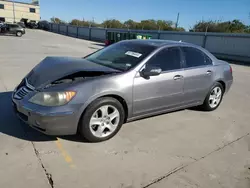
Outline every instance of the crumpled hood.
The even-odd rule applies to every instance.
[[[111,73],[120,72],[120,71],[104,66],[88,61],[85,59],[78,58],[64,57],[46,57],[43,61],[38,64],[26,77],[29,84],[36,88],[40,88],[45,86],[56,80],[80,71],[92,71]]]

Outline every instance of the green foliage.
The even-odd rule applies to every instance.
[[[49,20],[53,23],[60,24],[66,24],[66,22],[56,17],[53,17]]]
[[[84,26],[88,26],[92,25],[92,27],[96,27],[113,28],[120,28],[133,29],[152,30],[157,30],[176,31],[185,31],[185,29],[183,28],[175,28],[173,27],[174,23],[172,21],[160,20],[152,20],[154,19],[148,20],[142,20],[141,22],[137,22],[130,19],[126,21],[123,23],[118,20],[114,19],[106,20],[102,23],[100,24],[88,21],[73,19],[70,23],[71,25]]]
[[[106,20],[100,25],[106,28],[123,28],[124,27],[123,22],[122,24],[119,20],[113,19],[109,20]]]
[[[131,19],[128,20],[123,23],[118,20],[114,19],[105,20],[104,22],[100,24],[93,21],[88,21],[82,20],[74,19],[69,22],[70,25],[73,25],[85,27],[97,27],[125,29],[129,29],[150,30],[175,31],[185,31],[184,27],[179,27],[175,28],[175,24],[173,21],[165,20],[155,20],[153,19],[143,20],[139,22],[135,21]],[[189,31],[192,32],[213,32],[234,33],[250,33],[250,26],[244,25],[241,21],[237,20],[227,21],[223,22],[210,20],[211,21],[201,21],[196,23]],[[56,17],[51,18],[52,23],[62,24],[66,24],[66,22]]]
[[[189,31],[194,32],[215,32],[232,33],[248,33],[249,31],[249,26],[244,25],[241,21],[237,20],[235,20],[231,21],[222,22],[216,21],[201,21],[195,24],[193,28]]]
[[[140,22],[136,22],[131,19],[124,22],[125,28],[134,29],[152,30],[174,30],[173,26],[173,22],[172,21],[160,20],[152,20],[154,19],[148,20],[143,20]]]

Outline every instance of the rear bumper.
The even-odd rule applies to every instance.
[[[72,111],[59,112],[51,114],[51,113],[46,114],[42,114],[22,105],[20,105],[18,101],[14,100],[12,100],[13,107],[15,112],[20,119],[24,122],[29,125],[33,128],[45,134],[50,135],[71,135],[76,134],[77,130],[78,120],[78,116]]]
[[[226,83],[226,87],[225,94],[229,91],[233,83],[233,80],[228,81]]]

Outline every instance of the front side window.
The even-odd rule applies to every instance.
[[[117,43],[102,49],[84,58],[92,62],[106,66],[115,69],[123,71],[126,71],[136,66],[137,65],[146,57],[153,51],[154,51],[156,47],[150,45],[137,43],[129,42],[123,42],[121,43]]]
[[[34,8],[30,8],[30,12],[33,13],[37,12],[36,11],[36,9]]]
[[[185,57],[186,62],[186,66],[187,68],[191,67],[195,67],[200,66],[210,65],[212,64],[212,60],[204,53],[200,50],[192,47],[182,47],[183,52]]]
[[[0,9],[4,9],[4,4],[0,4]]]
[[[161,68],[163,72],[164,71],[169,71],[179,69],[181,68],[181,59],[180,52],[179,48],[173,47],[171,48],[166,48],[162,50],[153,56],[147,63],[147,65],[155,66]]]

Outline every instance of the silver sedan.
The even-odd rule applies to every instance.
[[[197,106],[201,109],[208,111],[215,110],[220,104],[224,95],[230,88],[233,81],[232,68],[227,62],[219,60],[206,50],[198,46],[182,42],[159,40],[129,40],[122,41],[100,50],[83,58],[57,57],[47,57],[30,72],[15,89],[12,98],[14,109],[18,116],[25,122],[37,130],[50,135],[69,135],[79,133],[86,139],[91,142],[97,142],[106,140],[114,136],[125,122],[180,109]]]

